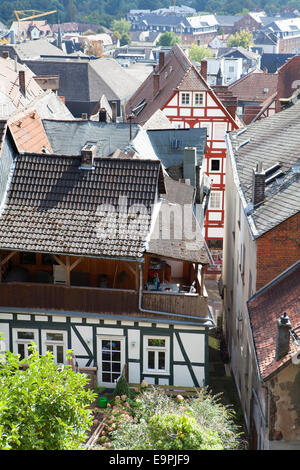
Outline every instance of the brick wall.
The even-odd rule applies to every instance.
[[[257,290],[265,285],[286,269],[300,259],[300,211],[297,214],[283,222],[276,227],[257,239],[257,269],[256,288]]]

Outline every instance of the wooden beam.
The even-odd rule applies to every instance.
[[[70,265],[70,257],[68,254],[66,257],[66,267],[65,265],[66,271],[66,285],[69,286],[70,286],[70,270],[71,272]]]
[[[136,289],[137,291],[139,287],[139,280],[138,271],[138,267],[136,263],[136,269],[133,268],[127,261],[123,261],[124,265],[125,263],[126,265],[133,275],[135,279],[135,283]]]
[[[65,268],[66,266],[60,258],[54,254],[51,254],[51,255],[57,263]]]
[[[13,255],[17,253],[18,252],[14,251],[10,253],[4,258],[0,261],[0,266],[3,266]]]
[[[83,258],[78,258],[71,264],[70,268],[70,272],[71,271],[81,262]]]

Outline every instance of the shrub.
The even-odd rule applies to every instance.
[[[35,345],[32,345],[31,354],[25,359],[21,361],[18,355],[7,352],[5,361],[0,363],[0,449],[15,450],[68,450],[83,449],[86,433],[92,425],[92,414],[88,407],[96,397],[86,386],[89,379],[86,375],[74,372],[70,367],[57,366],[54,362],[52,353],[48,352],[43,356],[39,356]],[[28,368],[23,371],[22,366],[28,363]]]
[[[128,397],[130,397],[130,391],[128,383],[125,377],[125,376],[122,375],[119,379],[116,385],[115,389],[113,393],[113,397],[124,395],[125,395]]]
[[[216,432],[202,428],[193,417],[185,415],[173,414],[155,415],[149,419],[148,430],[150,436],[150,440],[155,449],[160,450],[222,450],[222,446],[221,441]]]

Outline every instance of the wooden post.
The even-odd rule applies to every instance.
[[[2,266],[7,262],[8,262],[11,257],[13,256],[14,256],[14,254],[18,252],[14,251],[10,253],[4,258],[5,259],[0,260],[0,284],[2,281]]]
[[[66,271],[66,284],[69,288],[70,284],[70,271],[71,273],[70,264],[70,257],[68,254],[66,257],[66,263],[65,267]]]

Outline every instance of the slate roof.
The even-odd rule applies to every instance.
[[[237,97],[239,101],[245,101],[256,102],[260,103],[265,101],[268,97],[274,94],[277,90],[278,74],[274,74],[264,73],[260,70],[256,70],[251,72],[228,86],[228,89]]]
[[[208,264],[212,261],[210,257],[209,251],[205,242],[199,225],[193,211],[193,200],[194,188],[190,185],[176,181],[169,177],[165,177],[166,194],[163,198],[159,214],[157,218],[147,246],[147,253],[172,259],[204,264]]]
[[[63,155],[80,156],[82,147],[89,141],[97,143],[97,156],[108,156],[117,149],[124,151],[128,148],[130,140],[130,125],[121,123],[104,123],[93,121],[84,121],[80,120],[66,121],[43,120],[43,124],[54,153]],[[138,125],[132,125],[132,138],[134,139],[140,128]]]
[[[32,40],[23,42],[16,44],[0,45],[0,51],[5,50],[9,51],[11,57],[17,56],[19,61],[33,60],[42,56],[63,56],[66,54],[60,49],[52,44],[46,39],[41,38],[41,39]]]
[[[95,159],[93,169],[81,169],[81,158],[75,157],[51,155],[22,154],[17,157],[3,210],[0,215],[0,249],[87,256],[128,258],[132,259],[141,258],[145,250],[145,241],[149,232],[153,205],[156,197],[158,185],[160,185],[160,192],[164,192],[164,187],[161,182],[162,175],[160,161],[132,160],[111,158]],[[115,215],[120,203],[119,196],[127,197],[127,209],[134,204],[143,204],[146,210],[141,212],[138,221],[134,215],[128,220],[125,216],[125,226],[122,218]],[[120,222],[120,230],[113,222]]]
[[[262,70],[267,69],[268,73],[276,73],[278,69],[279,68],[289,59],[296,55],[293,53],[278,54],[274,53],[266,53],[261,55],[261,68]]]
[[[299,150],[300,138],[300,100],[293,106],[270,117],[254,122],[242,130],[234,131],[228,135],[229,152],[238,180],[238,184],[244,197],[249,221],[254,239],[258,237],[300,211],[300,154]],[[281,174],[266,186],[264,203],[253,209],[252,200],[252,172],[258,162],[262,162],[265,171],[279,162]]]
[[[247,302],[250,321],[259,369],[261,377],[266,380],[291,362],[291,357],[300,346],[296,347],[290,340],[290,352],[280,360],[276,362],[276,343],[277,321],[286,311],[293,329],[297,330],[299,336],[300,318],[300,260],[291,267],[259,291]]]
[[[138,88],[140,81],[127,74],[125,69],[120,66],[114,59],[108,58],[102,58],[94,60],[89,60],[85,58],[79,60],[71,58],[64,58],[60,59],[51,59],[25,60],[28,66],[37,76],[54,74],[60,76],[60,82],[59,95],[64,96],[67,102],[71,101],[78,102],[98,102],[103,93],[109,101],[116,100],[127,100],[134,92]]]

